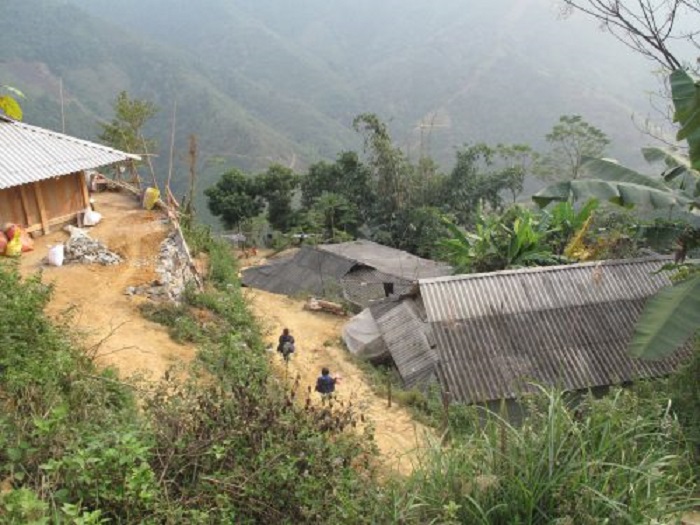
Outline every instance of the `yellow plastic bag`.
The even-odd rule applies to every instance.
[[[160,196],[160,191],[156,188],[150,187],[146,189],[144,197],[144,208],[147,210],[152,210]]]
[[[15,231],[13,239],[9,241],[6,247],[5,251],[5,255],[9,257],[19,257],[22,252],[21,232],[18,227]]]

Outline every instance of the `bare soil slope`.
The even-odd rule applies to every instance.
[[[303,301],[258,290],[249,289],[245,292],[265,332],[266,339],[271,348],[271,358],[283,375],[284,365],[281,357],[275,350],[278,338],[283,328],[289,328],[296,341],[296,351],[290,360],[288,376],[291,382],[298,373],[301,377],[301,386],[304,391],[309,387],[313,388],[322,367],[328,366],[332,375],[339,375],[343,378],[337,384],[337,394],[340,399],[353,402],[368,421],[374,422],[377,445],[387,465],[401,473],[410,473],[417,453],[424,445],[427,429],[414,421],[408,412],[395,404],[388,409],[387,400],[378,397],[369,386],[363,373],[351,360],[346,350],[341,348],[339,338],[343,325],[348,319],[321,312],[312,312],[303,309]],[[319,395],[314,393],[314,398],[318,399]]]
[[[85,333],[88,345],[100,345],[97,353],[99,365],[115,365],[124,377],[141,371],[151,379],[158,379],[173,364],[190,361],[195,355],[195,348],[173,342],[164,327],[144,319],[138,309],[138,303],[146,299],[125,295],[125,288],[152,282],[156,277],[155,271],[160,245],[168,233],[168,224],[159,212],[140,209],[134,197],[125,193],[106,192],[94,195],[96,210],[103,214],[102,222],[88,231],[90,236],[103,242],[110,250],[119,254],[125,259],[121,264],[112,266],[73,264],[55,268],[41,264],[50,246],[66,241],[69,234],[58,230],[35,240],[35,250],[22,255],[21,270],[25,276],[42,270],[44,281],[54,283],[55,291],[48,309],[49,315],[58,316],[69,311],[74,328]]]

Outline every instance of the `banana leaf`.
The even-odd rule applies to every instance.
[[[635,332],[627,352],[632,356],[650,360],[660,359],[677,351],[700,327],[700,274],[663,290],[649,300],[636,325]]]
[[[597,179],[584,179],[560,182],[544,188],[532,197],[536,204],[542,208],[554,201],[578,200],[582,198],[594,197],[602,201],[608,201],[623,206],[648,206],[654,209],[666,209],[672,206],[687,207],[694,201],[686,196],[667,190],[662,190],[639,184],[624,182],[614,182]]]

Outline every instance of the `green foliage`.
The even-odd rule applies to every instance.
[[[586,157],[602,157],[610,141],[604,132],[587,122],[579,115],[564,115],[559,118],[559,121],[545,137],[551,148],[549,152],[540,158],[535,169],[537,175],[548,180],[560,180],[569,181],[578,179],[581,174],[581,167]]]
[[[700,476],[700,383],[698,379],[700,375],[700,340],[696,338],[693,357],[689,362],[669,378],[669,391],[672,397],[673,408],[678,417],[679,421],[683,427],[687,438],[694,448],[694,465],[696,474]]]
[[[662,178],[656,178],[644,175],[611,161],[599,159],[589,159],[581,166],[581,172],[586,174],[587,178],[560,182],[545,188],[532,197],[540,207],[545,207],[551,202],[573,200],[591,197],[626,207],[637,206],[649,209],[667,209],[675,207],[682,208],[693,204],[692,196],[683,189],[677,188],[667,182]]]
[[[469,232],[463,231],[448,220],[444,220],[451,234],[451,238],[442,240],[440,244],[443,256],[455,269],[457,273],[487,272],[526,266],[550,265],[562,262],[561,258],[555,256],[551,248],[546,242],[548,233],[546,220],[525,208],[515,206],[500,215],[480,214],[473,230]]]
[[[102,130],[99,139],[111,147],[130,153],[154,153],[156,148],[155,140],[144,138],[143,129],[147,122],[155,116],[158,111],[155,105],[150,101],[130,98],[126,91],[120,91],[114,103],[115,116],[110,123],[100,123]]]
[[[204,191],[209,209],[213,215],[220,218],[226,228],[230,229],[240,226],[243,222],[256,216],[262,211],[264,205],[257,182],[237,169],[231,169],[222,175],[217,183]]]
[[[690,337],[694,335],[700,325],[700,273],[693,276],[657,293],[647,304],[635,327],[635,334],[629,348],[629,354],[646,359],[659,359],[682,346]]]
[[[671,91],[675,109],[673,120],[680,125],[677,135],[678,140],[684,140],[688,143],[691,165],[695,170],[700,170],[700,84],[685,71],[677,68],[670,76]]]
[[[340,153],[334,163],[321,162],[311,165],[306,174],[301,177],[300,187],[302,194],[301,198],[302,206],[308,208],[312,207],[315,201],[325,193],[340,195],[352,203],[361,215],[364,222],[373,209],[376,196],[373,191],[371,170],[359,160],[357,153],[349,151]]]
[[[292,205],[292,197],[299,184],[299,177],[289,168],[274,163],[263,173],[259,174],[255,179],[259,195],[267,201],[267,220],[273,228],[282,232],[287,232],[294,225],[296,218]]]
[[[408,521],[441,522],[449,518],[454,522],[490,525],[521,523],[542,524],[557,523],[598,524],[667,522],[680,511],[693,505],[694,480],[690,470],[689,453],[679,425],[668,408],[663,410],[666,399],[660,393],[648,392],[642,395],[629,390],[616,390],[600,400],[590,396],[571,402],[559,391],[543,391],[539,394],[522,400],[526,413],[521,425],[515,426],[497,414],[478,407],[464,408],[466,432],[462,433],[447,448],[435,443],[403,490],[413,503]]]

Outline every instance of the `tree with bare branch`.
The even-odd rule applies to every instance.
[[[700,44],[698,40],[700,23],[700,0],[562,0],[562,16],[569,16],[575,11],[579,11],[595,18],[603,28],[624,44],[640,54],[662,66],[665,70],[690,69],[697,71],[697,61],[690,62],[682,57],[685,52],[683,46],[700,51]]]

